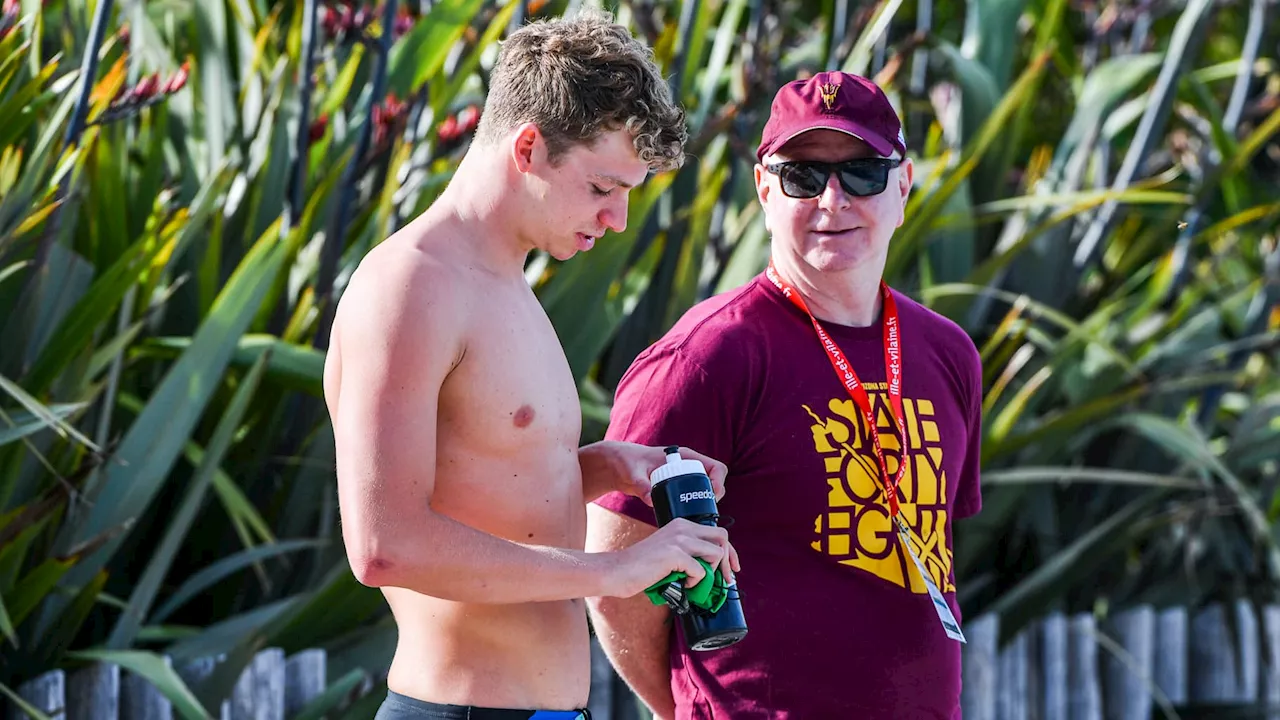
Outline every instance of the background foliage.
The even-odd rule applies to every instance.
[[[581,390],[587,442],[603,434],[612,387],[633,357],[697,300],[743,283],[762,268],[768,244],[752,189],[751,154],[778,84],[829,67],[871,75],[887,89],[905,119],[918,180],[887,269],[889,281],[962,324],[980,347],[985,365],[984,513],[959,527],[956,567],[966,616],[998,610],[1006,635],[1050,609],[1107,611],[1137,602],[1194,604],[1223,596],[1272,600],[1280,574],[1276,516],[1280,514],[1280,247],[1276,230],[1280,207],[1280,25],[1266,22],[1266,1],[971,0],[965,4],[775,0],[627,0],[606,6],[651,45],[689,115],[691,162],[633,191],[629,228],[567,263],[532,256],[526,275],[555,323]],[[93,658],[111,658],[154,676],[183,707],[213,706],[256,649],[326,647],[338,703],[363,680],[378,684],[396,638],[380,595],[350,577],[337,531],[332,434],[320,397],[320,374],[334,300],[363,253],[429,205],[450,177],[483,105],[486,76],[503,33],[529,18],[572,12],[579,2],[459,0],[359,3],[254,0],[4,0],[0,35],[0,688]],[[153,660],[162,653],[179,660],[226,653],[224,668],[193,692]]]

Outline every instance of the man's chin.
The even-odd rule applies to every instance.
[[[852,242],[832,242],[822,243],[809,247],[803,254],[806,263],[815,269],[824,272],[840,272],[855,269],[870,263],[882,261],[883,252],[879,252],[867,242],[854,241]]]
[[[810,266],[823,273],[837,273],[855,269],[866,263],[869,258],[856,252],[825,251],[807,253],[805,260]]]

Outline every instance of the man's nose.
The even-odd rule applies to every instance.
[[[613,231],[619,233],[623,232],[626,228],[628,211],[627,206],[627,199],[624,195],[620,201],[602,210],[598,217],[600,224]]]
[[[841,185],[837,173],[833,171],[829,176],[825,187],[819,198],[819,204],[825,209],[840,209],[847,208],[852,202],[852,198]]]

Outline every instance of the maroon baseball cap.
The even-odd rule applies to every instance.
[[[807,79],[789,82],[778,91],[773,101],[770,116],[763,130],[757,154],[758,161],[775,152],[791,139],[809,130],[828,129],[843,132],[863,140],[881,156],[890,156],[895,149],[905,156],[905,139],[897,113],[881,89],[875,83],[863,77],[838,71],[819,73]]]

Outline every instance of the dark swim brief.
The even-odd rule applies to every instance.
[[[590,720],[591,716],[588,710],[560,711],[534,710],[498,709],[435,703],[421,700],[388,690],[387,696],[375,716],[375,720]]]

